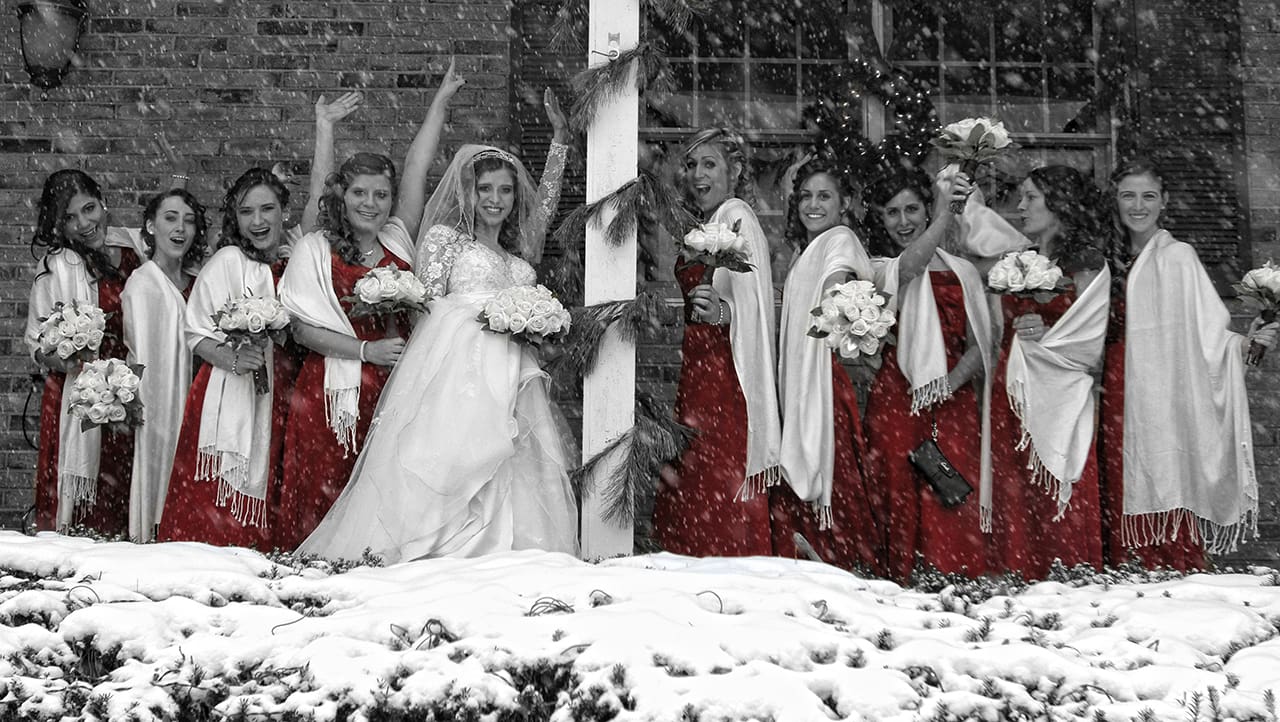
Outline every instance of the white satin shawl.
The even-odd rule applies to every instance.
[[[234,374],[212,365],[202,408],[198,441],[196,480],[217,480],[216,506],[230,506],[233,517],[245,525],[260,526],[265,524],[265,503],[269,471],[273,393],[256,394],[252,373]],[[270,266],[248,258],[239,247],[226,246],[216,252],[201,271],[194,284],[186,310],[186,341],[192,351],[201,340],[210,339],[222,344],[227,337],[215,327],[212,317],[230,299],[251,296],[275,299],[276,291]],[[274,387],[272,375],[274,352],[270,343],[265,352],[268,377]]]
[[[1095,400],[1091,371],[1101,367],[1110,303],[1110,270],[1104,266],[1101,272],[1039,341],[1028,341],[1014,333],[1006,365],[1006,392],[1009,404],[1021,424],[1021,437],[1017,447],[1028,451],[1032,482],[1041,484],[1058,499],[1056,521],[1067,511],[1074,483],[1081,478],[1095,435]]]
[[[864,280],[871,280],[873,275],[870,261],[860,241],[850,228],[841,225],[823,232],[808,245],[789,272],[784,289],[779,348],[779,376],[782,413],[781,467],[783,476],[799,498],[812,503],[824,529],[831,526],[831,503],[835,448],[833,421],[832,352],[821,340],[807,335],[812,317],[811,310],[819,306],[828,281],[837,275],[850,274]]]
[[[718,207],[709,222],[732,226],[740,221],[739,232],[746,241],[749,262],[755,267],[752,272],[738,273],[719,268],[714,271],[711,285],[731,309],[730,339],[736,374],[746,401],[748,429],[746,477],[740,496],[748,498],[778,481],[780,457],[781,429],[775,377],[776,366],[774,293],[771,278],[771,259],[768,242],[753,211],[742,199],[730,198]]]
[[[1200,533],[1210,553],[1232,552],[1249,533],[1257,534],[1258,499],[1243,355],[1246,338],[1229,330],[1230,316],[1193,249],[1161,229],[1148,243],[1132,265],[1126,287],[1123,540],[1130,545],[1149,545],[1176,538],[1184,524],[1190,534]]]
[[[318,230],[306,235],[296,242],[288,265],[281,279],[279,291],[280,301],[292,317],[311,325],[348,336],[355,336],[354,329],[340,303],[332,283],[332,254],[331,247],[324,233]],[[324,385],[326,420],[347,454],[356,451],[355,431],[359,416],[359,399],[363,365],[360,360],[326,356]],[[412,263],[413,245],[406,228],[399,218],[391,217],[379,232],[377,241],[388,251],[408,263]]]

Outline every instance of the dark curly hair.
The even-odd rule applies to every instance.
[[[345,161],[336,173],[327,176],[325,190],[318,201],[318,226],[324,233],[332,249],[345,262],[352,265],[363,265],[359,245],[353,235],[346,211],[345,194],[357,175],[381,175],[389,178],[392,191],[392,201],[394,205],[397,188],[397,172],[390,158],[380,154],[360,152]]]
[[[904,191],[909,191],[916,195],[924,206],[926,213],[930,215],[934,199],[931,178],[921,170],[903,168],[877,180],[870,185],[864,197],[871,208],[867,215],[867,238],[868,252],[871,256],[888,258],[897,256],[901,251],[891,238],[883,223],[882,209],[899,194]]]
[[[507,217],[499,231],[498,240],[501,247],[509,253],[516,256],[520,256],[520,241],[521,235],[520,220],[518,211],[523,200],[519,197],[520,193],[519,172],[512,164],[495,154],[482,154],[472,162],[473,184],[478,182],[481,176],[486,173],[498,170],[508,170],[516,182],[514,186],[515,194],[512,205],[512,211]]]
[[[80,241],[66,236],[64,226],[64,218],[72,198],[79,192],[92,197],[102,203],[103,195],[100,186],[87,174],[77,169],[62,169],[51,174],[45,179],[38,207],[36,228],[30,243],[30,248],[33,258],[41,257],[38,249],[46,249],[41,265],[42,269],[38,275],[49,273],[48,256],[68,250],[76,253],[85,260],[91,277],[96,280],[122,278],[120,271],[114,266],[105,250],[90,248]]]
[[[1111,231],[1106,251],[1107,261],[1110,265],[1113,278],[1118,281],[1125,278],[1133,259],[1130,252],[1130,241],[1128,231],[1119,220],[1117,199],[1119,184],[1127,177],[1146,175],[1154,179],[1163,191],[1167,186],[1163,172],[1154,162],[1146,158],[1135,158],[1119,164],[1109,178],[1109,195],[1107,200],[1110,204]],[[1158,227],[1163,227],[1165,218],[1163,209],[1157,223]]]
[[[148,222],[155,220],[162,204],[167,198],[174,197],[180,198],[195,214],[195,236],[190,246],[181,259],[182,269],[193,272],[199,269],[208,254],[208,247],[206,242],[207,228],[206,209],[188,190],[181,188],[174,188],[151,198],[144,211],[141,232],[141,237],[146,245],[147,257],[154,257],[155,239],[152,233],[147,227]]]
[[[1104,261],[1103,246],[1106,242],[1106,234],[1102,220],[1101,199],[1098,189],[1074,168],[1062,165],[1051,165],[1032,170],[1026,178],[1044,195],[1045,207],[1057,217],[1060,229],[1055,241],[1057,259],[1064,271],[1070,273],[1083,270],[1100,268]]]
[[[749,160],[750,149],[745,139],[735,130],[725,127],[710,127],[698,131],[685,144],[681,153],[682,160],[686,160],[695,149],[707,143],[713,143],[729,164],[738,164],[741,169],[736,183],[730,190],[730,195],[746,202],[750,206],[755,207],[754,189]],[[701,210],[694,201],[691,190],[687,185],[684,174],[680,174],[683,202],[696,217],[701,217]]]
[[[842,198],[852,198],[858,192],[849,173],[833,159],[825,158],[817,158],[806,162],[797,169],[794,177],[793,188],[788,198],[784,240],[790,245],[797,249],[803,248],[808,242],[808,232],[800,219],[799,206],[802,185],[812,177],[824,172],[834,180]],[[842,214],[841,222],[857,231],[856,222],[847,208]]]
[[[255,248],[250,241],[240,234],[237,212],[238,206],[248,192],[259,186],[265,186],[275,194],[282,211],[287,207],[290,195],[289,191],[285,184],[268,169],[254,167],[246,171],[236,179],[224,196],[221,210],[222,214],[222,229],[219,247],[234,246],[238,247],[250,258],[268,264],[274,260]]]

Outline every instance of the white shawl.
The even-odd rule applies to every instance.
[[[831,503],[835,448],[833,421],[832,352],[821,340],[807,335],[814,308],[820,305],[827,282],[838,274],[851,274],[868,281],[873,275],[870,261],[856,235],[848,227],[841,225],[823,232],[808,245],[788,274],[784,292],[779,348],[779,375],[782,412],[781,467],[783,476],[800,499],[813,503],[823,529],[832,527]]]
[[[1192,247],[1161,230],[1152,238],[1134,262],[1127,281],[1126,298],[1123,539],[1127,545],[1149,545],[1176,538],[1183,523],[1191,534],[1200,533],[1210,553],[1232,552],[1249,532],[1257,533],[1258,498],[1243,361],[1244,337],[1229,330],[1230,316]]]
[[[1095,402],[1091,369],[1100,368],[1109,313],[1110,271],[1104,266],[1101,272],[1039,341],[1028,341],[1014,333],[1006,366],[1006,392],[1009,404],[1021,423],[1021,437],[1016,449],[1028,449],[1032,482],[1044,485],[1057,499],[1058,509],[1055,521],[1063,516],[1071,499],[1073,484],[1080,479],[1094,440]]]
[[[225,507],[229,500],[233,517],[244,524],[258,526],[265,524],[265,501],[269,471],[273,393],[256,394],[251,373],[233,374],[213,365],[202,407],[198,443],[196,480],[218,480],[216,505]],[[186,310],[186,341],[192,351],[201,340],[210,339],[222,344],[227,337],[215,327],[212,317],[230,299],[251,296],[275,299],[276,293],[270,265],[249,259],[237,246],[226,246],[216,252],[197,277]],[[273,350],[269,343],[265,351],[268,379],[272,382]]]
[[[82,432],[80,420],[69,413],[70,392],[79,373],[78,367],[65,375],[59,416],[58,485],[57,529],[64,529],[73,524],[76,506],[92,506],[96,500],[96,490],[99,468],[102,429],[98,425]],[[35,280],[31,289],[24,337],[33,358],[39,347],[40,319],[48,316],[57,302],[68,304],[73,301],[92,306],[98,306],[98,284],[89,274],[87,265],[81,256],[73,251],[65,250],[45,256],[49,273],[41,273]],[[108,246],[131,249],[142,257],[141,239],[135,230],[109,226],[105,239]]]
[[[917,414],[949,399],[953,392],[947,379],[948,365],[940,321],[928,270],[922,273],[900,288],[898,278],[898,258],[886,259],[877,269],[876,284],[890,297],[890,306],[899,308],[897,335],[898,341],[897,357],[900,368],[909,385],[912,398],[912,413]],[[961,282],[967,324],[981,353],[983,371],[980,413],[981,421],[979,498],[982,530],[990,533],[992,516],[992,481],[990,443],[990,404],[994,342],[990,309],[980,274],[970,262],[939,249],[934,253]]]
[[[280,301],[293,317],[313,326],[349,336],[355,336],[354,329],[342,307],[333,286],[331,246],[323,232],[317,231],[306,235],[295,243],[289,263],[281,279],[279,291]],[[361,360],[326,356],[324,385],[326,420],[346,452],[356,451],[355,433],[359,415],[359,400],[362,372]],[[408,263],[412,263],[413,244],[402,221],[392,216],[379,232],[378,241],[385,249]]]
[[[184,340],[186,300],[156,263],[149,261],[137,269],[126,284],[122,296],[124,337],[129,349],[129,361],[144,365],[138,392],[143,405],[145,422],[135,433],[129,515],[129,536],[136,542],[151,542],[163,509],[192,374],[192,355]]]
[[[781,431],[775,377],[775,330],[776,326],[769,245],[754,213],[742,199],[730,198],[718,207],[709,222],[731,226],[740,221],[739,232],[746,242],[749,262],[755,267],[752,272],[736,273],[719,267],[714,272],[711,285],[731,309],[730,338],[734,365],[747,406],[748,428],[746,476],[739,496],[748,499],[779,480]]]

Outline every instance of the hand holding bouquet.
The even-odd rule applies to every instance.
[[[212,317],[216,328],[224,333],[228,339],[224,342],[236,351],[247,346],[256,346],[264,348],[277,339],[289,322],[289,312],[275,299],[250,296],[228,300]],[[266,368],[253,370],[255,389],[259,395],[271,392]]]
[[[1268,260],[1263,266],[1248,271],[1239,283],[1233,285],[1243,302],[1258,312],[1258,316],[1252,325],[1257,330],[1276,322],[1280,304],[1280,267]],[[1251,338],[1245,361],[1250,365],[1258,365],[1266,351],[1267,344]]]
[[[1034,298],[1038,303],[1047,303],[1056,295],[1065,291],[1072,285],[1071,279],[1065,277],[1060,267],[1050,258],[1033,250],[1008,252],[993,265],[988,274],[988,286],[994,291],[1001,294],[1024,295]]]
[[[486,303],[478,318],[488,331],[499,333],[508,333],[519,340],[537,347],[547,342],[555,342],[567,335],[571,321],[570,314],[548,288],[541,285],[531,286],[515,286],[502,290]]]
[[[709,283],[714,270],[721,267],[733,272],[750,272],[754,267],[748,260],[748,253],[745,240],[739,232],[741,220],[731,226],[721,223],[713,223],[701,224],[691,230],[677,242],[677,250],[688,264],[700,263],[706,266],[702,283]]]
[[[959,164],[960,171],[973,181],[980,163],[996,157],[1004,150],[1014,147],[1009,135],[1002,123],[986,117],[965,119],[945,126],[932,142],[946,161]],[[962,213],[965,202],[953,200],[949,207],[952,213]]]
[[[86,363],[76,378],[71,388],[68,407],[71,414],[80,418],[82,431],[86,431],[95,426],[107,426],[133,428],[143,424],[143,406],[138,394],[141,373],[144,368],[140,365],[130,365],[118,359],[103,359]]]
[[[897,322],[894,312],[886,308],[887,300],[870,281],[854,280],[831,287],[824,292],[820,305],[813,309],[808,336],[823,339],[826,346],[848,359],[861,359],[874,366],[879,366],[879,354],[884,344],[895,341],[889,329]]]
[[[73,300],[68,304],[57,302],[49,316],[41,320],[39,335],[40,352],[47,356],[55,357],[64,361],[90,361],[96,357],[105,333],[106,314],[98,307]]]
[[[351,315],[355,317],[368,316],[382,316],[386,321],[388,337],[397,335],[394,324],[394,314],[408,311],[423,312],[427,311],[427,289],[414,273],[389,266],[379,266],[368,271],[354,286],[354,295],[341,299],[352,304]]]

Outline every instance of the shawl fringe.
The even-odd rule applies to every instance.
[[[829,504],[823,504],[819,502],[813,502],[813,510],[819,522],[819,531],[825,531],[830,530],[834,527],[832,506]]]
[[[96,503],[96,495],[97,479],[93,477],[88,477],[64,472],[59,474],[60,486],[65,492],[69,492],[69,496],[65,497],[70,499],[76,508],[92,506]]]
[[[243,493],[236,486],[243,487],[247,481],[249,465],[249,459],[240,455],[227,452],[220,452],[212,447],[198,449],[196,479],[202,481],[217,480],[215,503],[217,507],[230,507],[232,517],[243,525],[259,527],[265,526],[266,501]],[[229,464],[223,461],[234,462]]]
[[[747,502],[761,495],[767,494],[769,488],[782,483],[783,479],[781,467],[774,466],[748,477],[735,494],[734,502]]]
[[[944,375],[933,380],[921,386],[911,390],[912,405],[911,410],[911,415],[917,415],[923,410],[928,409],[952,396],[952,391],[950,387],[948,378]]]
[[[345,409],[358,408],[360,387],[337,389],[325,389],[325,414],[329,424],[343,448],[345,459],[356,450],[356,427],[358,416],[350,413]]]
[[[1024,407],[1021,394],[1022,384],[1017,383],[1018,393],[1007,392],[1007,398],[1013,412],[1019,421],[1020,437],[1014,449],[1018,451],[1027,451],[1028,455],[1027,469],[1031,471],[1030,483],[1042,487],[1057,500],[1057,512],[1051,520],[1057,522],[1063,518],[1069,506],[1072,484],[1059,479],[1044,465],[1033,443],[1031,435],[1024,422]],[[1063,496],[1064,487],[1066,491],[1065,500]]]
[[[1194,542],[1202,543],[1209,554],[1221,554],[1234,552],[1247,538],[1258,538],[1258,515],[1255,509],[1247,510],[1238,522],[1224,525],[1197,516],[1190,510],[1181,508],[1166,511],[1135,515],[1125,514],[1122,519],[1122,542],[1128,547],[1151,546],[1177,540],[1180,533],[1186,534]]]

